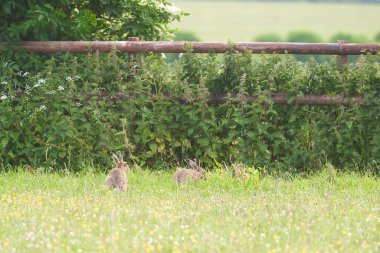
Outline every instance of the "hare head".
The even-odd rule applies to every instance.
[[[204,179],[206,178],[206,174],[204,169],[200,166],[200,161],[196,159],[193,160],[189,159],[188,158],[188,163],[192,169],[197,171],[199,174],[199,178]]]
[[[114,161],[116,165],[116,169],[118,169],[118,170],[126,172],[130,170],[129,166],[128,165],[124,160],[123,162],[123,157],[121,156],[117,156],[115,153],[114,155],[113,153],[112,158]]]

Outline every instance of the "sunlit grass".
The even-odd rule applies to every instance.
[[[182,18],[181,22],[173,24],[173,27],[183,30],[192,31],[204,41],[225,41],[229,40],[236,41],[247,41],[251,40],[259,35],[270,33],[275,33],[285,40],[287,35],[291,31],[295,31],[304,30],[313,32],[321,36],[323,40],[329,40],[335,33],[343,32],[365,37],[368,39],[374,39],[375,34],[380,31],[380,4],[359,4],[337,3],[270,2],[266,1],[259,2],[251,1],[203,1],[181,0],[171,0],[171,2],[190,13],[190,16]]]
[[[168,172],[152,172],[130,173],[129,178],[129,189],[123,193],[105,190],[105,174],[73,175],[12,173],[0,173],[0,252],[293,252],[315,252],[320,251],[337,252],[380,252],[380,181],[375,177],[350,174],[331,175],[325,172],[303,178],[283,179],[266,176],[257,180],[244,182],[231,176],[227,173],[208,173],[208,180],[178,188],[171,180],[172,174]]]

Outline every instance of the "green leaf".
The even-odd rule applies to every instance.
[[[353,122],[351,121],[345,121],[346,126],[347,124],[348,129],[351,129],[353,124]]]
[[[212,160],[213,158],[214,164],[218,167],[216,168],[220,168],[219,169],[223,167],[224,166],[220,163],[213,157]]]
[[[202,145],[202,146],[206,146],[209,145],[209,139],[201,138],[202,139],[198,139],[197,142],[198,143]]]
[[[158,145],[154,143],[150,144],[149,143],[149,147],[153,154],[156,154],[157,153]]]
[[[11,7],[9,2],[7,3],[6,1],[3,5],[3,12],[7,14],[11,14]]]
[[[5,148],[6,147],[8,143],[8,139],[2,139],[0,143],[1,148]]]
[[[64,158],[66,157],[66,152],[64,151],[59,151],[58,154],[59,158],[63,159]]]

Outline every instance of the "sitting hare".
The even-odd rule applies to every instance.
[[[185,184],[189,179],[193,181],[198,181],[201,179],[206,179],[206,175],[204,169],[200,167],[200,163],[199,161],[195,159],[196,160],[188,160],[189,165],[193,168],[191,169],[190,169],[178,167],[173,177],[173,180],[176,184],[178,186]]]
[[[107,186],[110,190],[115,188],[119,190],[120,191],[125,191],[127,187],[127,181],[126,172],[130,170],[130,169],[126,162],[124,162],[122,157],[119,158],[117,155],[113,154],[112,157],[116,165],[114,169],[111,170],[107,176],[106,181]]]

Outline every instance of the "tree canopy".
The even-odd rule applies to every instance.
[[[178,20],[184,13],[169,2],[165,0],[47,0],[14,0],[12,1],[1,1],[0,6],[0,40],[4,40],[8,41],[13,40],[122,40],[132,36],[137,36],[142,39],[149,40],[165,39],[172,36],[172,32],[167,25],[174,20]]]

